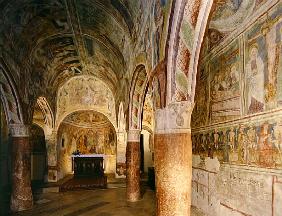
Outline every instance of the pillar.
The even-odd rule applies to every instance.
[[[128,138],[126,150],[126,168],[127,172],[126,179],[127,192],[126,190],[127,196],[127,200],[131,202],[134,202],[140,200],[141,196],[140,187],[140,160],[141,156],[140,149],[140,130],[129,130],[128,133]]]
[[[157,216],[190,216],[191,194],[192,168],[192,149],[190,123],[191,109],[188,103],[174,103],[163,109],[156,111],[156,127],[154,140],[156,182]]]
[[[48,168],[46,181],[49,182],[57,182],[58,178],[58,173],[57,154],[57,133],[54,131],[49,132],[51,133],[46,133],[45,138],[47,150],[47,164]]]
[[[11,211],[16,212],[24,210],[31,209],[33,205],[33,199],[31,185],[31,147],[29,141],[29,130],[28,126],[21,124],[14,124],[10,126],[10,131],[12,142],[12,187],[11,200],[10,205]]]

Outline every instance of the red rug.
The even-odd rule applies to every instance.
[[[101,176],[103,177],[82,178],[73,178],[64,183],[60,186],[60,191],[69,191],[86,189],[105,188],[107,187],[107,178],[106,176]]]

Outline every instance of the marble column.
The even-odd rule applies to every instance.
[[[190,123],[191,109],[188,103],[174,103],[164,109],[156,111],[156,127],[154,139],[156,186],[157,210],[157,216],[190,216],[191,196],[192,166],[192,149]]]
[[[127,192],[126,190],[127,196],[127,200],[131,202],[134,202],[140,200],[141,196],[140,187],[140,160],[141,156],[140,149],[140,130],[129,130],[128,133],[128,138],[126,150],[126,180]]]
[[[10,205],[11,211],[16,212],[24,210],[31,209],[33,205],[33,199],[31,187],[31,148],[29,140],[29,130],[28,126],[21,124],[14,124],[10,126],[10,131],[12,142],[12,187],[11,200]]]
[[[49,133],[46,133],[45,138],[47,150],[47,161],[48,171],[46,181],[49,182],[57,182],[58,178],[58,173],[57,154],[57,133],[54,131],[53,131]]]

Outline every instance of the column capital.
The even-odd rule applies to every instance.
[[[140,138],[141,130],[139,129],[129,129],[128,132],[128,136],[127,138],[128,142],[140,142]]]
[[[182,102],[174,102],[169,104],[169,105],[162,109],[157,109],[155,113],[155,133],[159,134],[176,133],[184,133],[191,132],[191,125],[190,127],[191,120],[191,116],[194,105],[194,103],[188,101],[184,101]]]
[[[57,131],[53,130],[54,131],[50,131],[50,132],[45,134],[45,140],[55,140],[57,135]]]
[[[10,133],[12,137],[29,137],[30,134],[29,125],[21,124],[10,124],[9,129],[10,129]]]

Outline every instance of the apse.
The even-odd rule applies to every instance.
[[[112,124],[105,115],[98,112],[92,111],[78,111],[80,112],[75,112],[69,115],[63,120],[58,129],[57,142],[58,166],[59,167],[58,174],[59,180],[67,175],[73,174],[74,170],[73,163],[73,156],[77,155],[84,156],[93,156],[98,155],[104,158],[104,173],[110,175],[114,175],[116,170],[116,133],[115,129]]]

